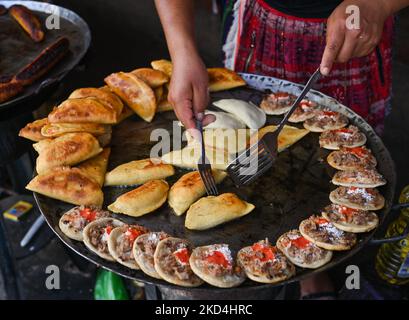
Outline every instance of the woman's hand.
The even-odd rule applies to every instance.
[[[203,117],[203,113],[209,102],[208,79],[207,69],[197,53],[191,51],[186,53],[178,52],[173,60],[173,68],[168,98],[171,103],[174,107],[175,112],[178,118],[188,130],[196,127],[195,120],[202,120],[204,125],[214,121],[214,117],[207,116]]]
[[[327,24],[326,46],[324,52],[320,68],[323,75],[328,75],[332,67],[334,62],[344,63],[355,57],[360,57],[368,55],[374,49],[381,39],[384,23],[388,16],[392,14],[392,9],[389,3],[397,0],[345,0],[334,10],[328,19]],[[353,5],[359,7],[359,29],[354,29],[347,25],[347,17],[348,19],[347,7]],[[358,23],[355,19],[354,23]]]
[[[194,38],[194,12],[193,7],[194,1],[188,0],[154,0],[164,29],[173,64],[173,68],[168,98],[174,107],[175,113],[179,119],[187,129],[196,128],[195,120],[202,120],[203,126],[215,120],[214,116],[204,116],[203,113],[209,101],[208,82],[208,76],[206,68],[198,53]]]

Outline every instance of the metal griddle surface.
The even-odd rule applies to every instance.
[[[188,239],[196,246],[217,243],[228,243],[234,251],[267,237],[273,244],[282,233],[298,227],[301,221],[311,215],[320,213],[320,209],[329,204],[328,194],[334,187],[329,183],[334,171],[324,161],[328,152],[318,147],[318,134],[311,133],[300,141],[280,154],[274,168],[250,186],[237,190],[228,178],[218,187],[220,192],[235,192],[242,198],[254,204],[256,208],[252,213],[244,217],[206,231],[190,231],[184,228],[184,216],[178,217],[173,214],[167,204],[158,210],[139,218],[135,218],[119,215],[113,215],[128,223],[137,223],[156,231],[162,230],[174,236]],[[151,131],[156,128],[172,129],[172,121],[176,119],[172,111],[155,116],[153,123],[149,124],[135,117],[128,119],[113,129],[112,151],[109,163],[110,170],[120,164],[137,159],[148,158],[151,146],[155,144],[149,141]],[[163,281],[151,278],[140,271],[134,271],[119,264],[106,261],[89,251],[82,243],[67,238],[58,228],[59,216],[73,206],[36,194],[37,202],[48,223],[65,244],[82,256],[93,262],[128,278],[136,279],[144,282],[167,286],[173,286]],[[378,169],[388,181],[388,185],[379,189],[386,199],[386,207],[378,212],[382,221],[389,210],[393,198],[396,179],[393,162],[380,139],[363,119],[335,101],[315,91],[309,96],[315,100],[347,115],[351,122],[359,127],[368,136],[368,145],[373,151],[379,163]],[[359,235],[358,244],[350,251],[336,252],[331,262],[316,270],[297,268],[297,275],[285,282],[291,282],[335,266],[364,248],[365,243],[372,237],[374,232]],[[296,85],[272,78],[261,77],[252,75],[243,75],[248,82],[263,89],[275,88],[296,93],[300,88]],[[236,98],[260,103],[263,92],[247,88],[214,94],[211,99]],[[105,206],[113,202],[119,195],[133,188],[104,188]],[[251,290],[267,286],[248,280],[239,288]],[[236,290],[234,289],[220,289],[206,285],[188,290]],[[167,181],[171,184],[187,170],[177,169],[177,174]],[[268,123],[277,123],[280,117],[268,117]]]
[[[0,1],[0,4],[8,8],[15,4],[20,4],[29,8],[38,16],[42,23],[45,31],[45,36],[42,42],[36,43],[32,40],[12,17],[8,14],[0,16],[0,75],[14,75],[26,65],[33,61],[40,52],[51,44],[59,37],[64,36],[68,38],[70,42],[70,52],[56,65],[45,75],[28,87],[19,95],[4,103],[0,104],[0,111],[13,106],[26,100],[52,83],[49,81],[57,78],[62,74],[69,71],[78,64],[88,49],[91,39],[90,31],[87,24],[75,13],[67,9],[50,4],[32,1]],[[60,16],[60,29],[48,30],[45,26],[46,19],[53,8],[58,8]]]

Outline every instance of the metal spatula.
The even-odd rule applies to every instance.
[[[305,86],[303,90],[294,103],[288,113],[287,113],[274,132],[269,132],[263,136],[260,140],[241,153],[238,157],[228,165],[227,172],[237,187],[246,185],[257,179],[259,177],[270,168],[271,168],[277,157],[278,140],[278,136],[284,127],[288,120],[299,104],[309,91],[314,84],[321,76],[319,69],[317,69],[312,75]]]
[[[216,183],[213,176],[211,167],[210,163],[205,154],[205,148],[203,138],[203,129],[202,122],[199,120],[196,121],[196,126],[199,132],[200,136],[201,151],[201,155],[197,164],[199,173],[204,184],[207,194],[213,196],[217,196],[218,194]]]

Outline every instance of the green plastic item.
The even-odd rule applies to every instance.
[[[122,278],[116,274],[112,272],[102,269],[100,269],[97,274],[94,290],[94,300],[129,300],[129,296],[125,286]]]

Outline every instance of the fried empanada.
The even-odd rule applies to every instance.
[[[135,75],[142,80],[152,88],[155,89],[162,86],[163,85],[168,82],[169,82],[169,76],[165,73],[159,70],[157,70],[149,68],[141,68],[131,71],[131,73]]]
[[[116,111],[104,104],[94,97],[88,97],[90,98],[68,99],[62,103],[49,114],[48,119],[50,123],[90,123],[113,124],[117,123],[117,116]]]
[[[81,88],[73,91],[69,97],[69,99],[75,99],[93,97],[108,106],[115,111],[118,117],[122,113],[123,105],[121,99],[112,92],[108,90],[101,88],[95,88],[89,87],[87,88]]]
[[[170,189],[168,196],[168,204],[173,210],[176,215],[182,215],[185,211],[189,209],[190,205],[196,201],[201,197],[206,194],[206,190],[198,171],[194,171],[186,174],[181,177]],[[224,171],[213,170],[213,175],[216,183],[220,183],[227,175]]]
[[[246,85],[246,82],[235,72],[231,70],[224,68],[208,68],[209,86],[209,92],[215,92],[219,91],[226,90]]]
[[[42,174],[56,167],[69,166],[74,165],[93,157],[102,151],[102,149],[95,137],[88,133],[69,133],[55,139],[47,143],[44,147],[40,148],[36,168],[38,174]]]
[[[41,128],[41,134],[45,137],[49,138],[53,138],[61,136],[67,133],[72,133],[87,132],[97,137],[111,132],[111,128],[109,125],[105,125],[96,123],[48,123]]]
[[[156,60],[151,62],[151,65],[154,70],[158,70],[163,72],[164,73],[170,78],[172,74],[173,66],[171,61],[163,59],[159,60]]]
[[[46,196],[73,204],[78,205],[101,207],[103,203],[103,192],[98,184],[86,176],[84,174],[79,168],[60,167],[62,168],[56,168],[43,175],[36,176],[25,188],[29,190]]]
[[[183,168],[192,169],[197,169],[197,164],[199,160],[201,152],[200,145],[199,143],[194,143],[183,148],[179,150],[172,151],[162,156],[161,159],[166,163]],[[229,154],[229,153],[223,150],[219,150],[211,148],[205,147],[206,151],[206,155],[213,169],[220,170],[226,170],[231,161],[235,158]]]
[[[147,182],[141,186],[118,197],[115,202],[108,206],[108,209],[113,212],[125,214],[131,216],[138,217],[151,212],[159,208],[166,200],[169,188],[167,182],[163,180],[153,180]]]
[[[255,207],[254,205],[242,200],[236,195],[232,193],[225,193],[218,196],[209,196],[199,199],[196,203],[192,204],[187,212],[185,223],[185,227],[192,230],[205,230],[249,214]]]
[[[105,81],[113,92],[114,92],[124,100],[131,109],[147,122],[151,122],[155,114],[157,104],[154,91],[151,87],[138,77],[131,73],[118,72],[120,73],[114,73],[105,78]]]
[[[133,185],[142,184],[150,180],[163,179],[170,176],[174,175],[174,169],[172,165],[165,163],[158,159],[143,159],[129,162],[118,166],[106,174],[105,181],[105,186],[126,186]]]
[[[36,120],[30,123],[29,123],[19,131],[19,136],[36,142],[40,141],[47,138],[47,137],[42,134],[42,128],[48,124],[48,120],[47,118],[43,118],[43,119]]]

